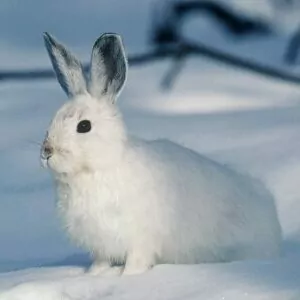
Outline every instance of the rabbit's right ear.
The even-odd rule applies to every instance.
[[[90,94],[97,98],[105,96],[113,102],[120,93],[125,83],[127,74],[127,61],[122,41],[119,35],[111,33],[106,33],[98,38],[93,47],[91,60],[90,75],[89,90]]]
[[[76,57],[52,36],[48,33],[44,33],[44,39],[45,45],[49,55],[58,80],[61,86],[66,93],[71,98],[77,95],[83,94],[87,92],[87,88],[86,81],[81,63]]]

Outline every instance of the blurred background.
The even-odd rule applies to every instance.
[[[48,31],[69,47],[87,66],[93,42],[104,32],[115,32],[122,35],[129,58],[130,67],[127,85],[118,103],[130,132],[145,138],[169,138],[224,163],[261,178],[276,196],[277,205],[285,236],[285,249],[287,253],[300,254],[300,220],[298,216],[300,209],[300,193],[298,187],[300,171],[300,1],[296,0],[122,0],[66,0],[62,1],[18,0],[2,0],[0,4],[0,243],[0,271],[4,271],[44,265],[85,264],[90,260],[81,250],[71,245],[62,231],[55,213],[55,196],[50,176],[47,171],[41,168],[39,160],[39,147],[49,123],[55,112],[67,99],[54,77],[43,43],[42,32]]]

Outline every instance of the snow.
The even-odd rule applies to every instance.
[[[11,280],[17,285],[11,289],[0,294],[0,299],[19,300],[36,300],[40,299],[51,300],[61,299],[65,300],[76,299],[84,300],[105,299],[181,299],[211,299],[215,300],[238,299],[270,299],[279,300],[292,299],[296,300],[300,298],[299,281],[300,271],[295,269],[288,260],[270,264],[266,263],[233,263],[226,266],[222,265],[184,266],[158,266],[153,270],[142,275],[113,278],[101,278],[81,274],[81,270],[77,268],[62,268],[24,271],[16,272]],[[3,285],[9,285],[4,281]]]
[[[0,151],[0,294],[0,300],[35,299],[91,300],[102,299],[198,299],[220,300],[235,299],[262,299],[295,300],[300,299],[300,197],[299,189],[300,167],[300,87],[253,75],[199,58],[189,59],[171,91],[162,91],[159,86],[162,75],[170,68],[168,61],[131,69],[126,87],[119,103],[130,132],[145,138],[167,137],[222,162],[261,178],[275,195],[281,223],[284,231],[283,256],[275,261],[255,261],[187,266],[158,266],[144,275],[110,278],[94,277],[83,273],[91,261],[88,256],[69,242],[62,231],[55,212],[55,198],[50,176],[39,164],[39,146],[52,115],[66,98],[55,81],[33,83],[0,83],[0,126],[1,130]],[[137,52],[145,46],[145,37],[150,1],[129,0],[126,8],[115,9],[117,1],[90,1],[89,9],[78,1],[73,7],[73,16],[67,15],[68,0],[65,7],[56,8],[50,0],[48,4],[32,1],[40,12],[37,17],[29,7],[21,5],[19,9],[10,1],[1,2],[0,18],[1,46],[0,62],[2,66],[13,67],[50,66],[42,43],[41,31],[46,30],[52,32],[84,58],[88,59],[93,40],[104,30],[122,32],[129,53]],[[209,31],[213,26],[201,27],[199,35],[206,42],[216,43],[235,53],[286,68],[282,63],[286,34],[264,40],[225,44],[225,38]],[[192,22],[185,29],[193,36],[193,26],[198,29],[197,22]],[[10,21],[13,11],[18,17],[14,26]],[[28,28],[22,23],[32,18],[33,25]],[[60,26],[63,20],[70,22],[72,26]],[[140,13],[132,14],[135,9]]]

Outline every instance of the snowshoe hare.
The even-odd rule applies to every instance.
[[[58,198],[58,210],[68,233],[75,242],[90,252],[94,260],[89,272],[96,274],[108,274],[113,273],[134,274],[143,272],[157,264],[191,264],[251,259],[269,259],[280,254],[281,231],[273,198],[259,182],[240,174],[189,149],[167,140],[146,141],[129,135],[125,127],[116,104],[116,100],[126,82],[127,62],[121,38],[115,34],[103,34],[95,43],[92,50],[91,63],[88,77],[86,77],[81,64],[77,58],[51,35],[45,32],[44,41],[59,83],[70,99],[57,112],[51,124],[41,150],[41,161],[52,170],[57,188]]]

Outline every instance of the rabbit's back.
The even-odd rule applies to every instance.
[[[141,184],[144,197],[139,200],[151,202],[152,208],[146,210],[144,222],[150,221],[148,225],[155,231],[153,234],[158,241],[159,255],[162,262],[170,262],[192,263],[197,262],[224,261],[252,258],[268,258],[278,255],[280,246],[281,231],[273,198],[260,182],[247,176],[240,174],[197,153],[167,140],[159,140],[150,142],[137,142],[134,147],[139,160],[138,165],[143,165],[140,176],[146,178],[145,182]],[[153,226],[152,220],[156,220],[157,224]],[[147,195],[151,195],[151,199],[147,199]]]

